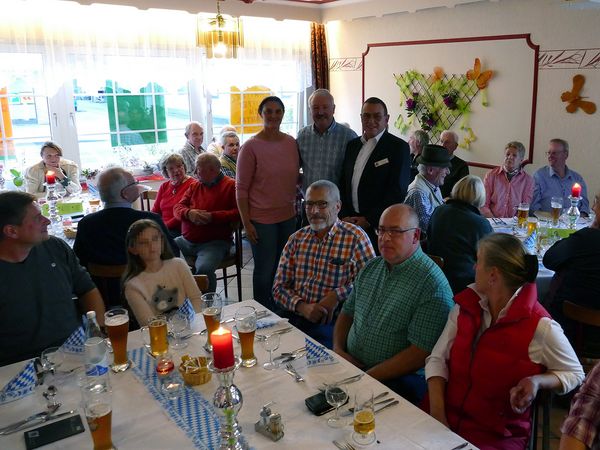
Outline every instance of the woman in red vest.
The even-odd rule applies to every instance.
[[[430,412],[432,416],[481,449],[525,449],[531,430],[531,416],[530,407],[539,389],[552,389],[561,394],[567,393],[581,383],[584,373],[572,348],[559,326],[538,302],[535,282],[538,266],[537,257],[526,254],[520,240],[508,234],[490,234],[480,241],[477,255],[475,282],[455,297],[456,305],[450,314],[445,328],[426,363],[426,375],[428,382]]]

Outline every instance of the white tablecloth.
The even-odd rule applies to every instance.
[[[242,368],[235,374],[235,383],[243,394],[244,402],[238,417],[243,428],[243,433],[253,449],[318,449],[335,448],[332,439],[351,441],[351,416],[347,427],[334,430],[326,425],[327,415],[316,417],[307,410],[303,399],[314,394],[323,382],[338,380],[361,372],[342,358],[336,356],[337,364],[299,369],[307,382],[297,384],[292,377],[282,370],[266,371],[261,366],[268,358],[268,354],[255,341],[255,353],[259,362],[254,368]],[[120,450],[135,449],[165,449],[169,448],[190,449],[193,445],[183,432],[167,415],[130,369],[123,373],[110,375],[113,391],[113,442]],[[433,449],[448,450],[464,442],[462,438],[453,433],[431,417],[408,402],[392,393],[401,403],[376,415],[376,435],[380,443],[370,447],[380,449]],[[41,394],[43,387],[33,394],[17,401],[0,406],[0,427],[28,416],[46,407]],[[274,400],[272,410],[281,414],[286,434],[281,441],[274,442],[254,431],[254,424],[259,418],[260,406]],[[85,419],[79,404],[80,398],[74,375],[64,375],[59,385],[58,399],[64,404],[58,412],[77,408]],[[91,436],[86,426],[86,432],[44,447],[54,449],[73,449],[92,448]],[[297,330],[281,335],[281,347],[274,354],[295,349],[304,345],[305,335]],[[348,385],[350,398],[358,388],[371,387],[375,395],[389,389],[366,374],[359,382]],[[23,431],[9,436],[0,436],[0,449],[25,449]],[[206,337],[192,337],[188,348],[178,351],[171,351],[178,359],[182,354],[203,355],[202,346]],[[0,386],[4,386],[25,364],[19,363],[0,368]],[[223,317],[231,317],[240,305],[251,305],[259,309],[264,309],[251,299],[225,307]],[[210,400],[218,384],[214,376],[210,383],[195,388]],[[141,347],[139,332],[130,332],[128,349]],[[69,356],[69,360],[62,367],[66,369],[80,365],[81,361]],[[205,328],[202,316],[197,315],[192,328],[198,330]],[[235,352],[239,355],[239,347],[235,343]],[[267,329],[258,332],[266,333]]]

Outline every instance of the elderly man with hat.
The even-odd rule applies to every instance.
[[[418,173],[412,183],[409,185],[408,190],[404,203],[413,207],[417,214],[419,219],[419,226],[421,230],[427,230],[430,218],[435,208],[445,203],[440,190],[440,186],[444,184],[444,179],[450,173],[451,157],[443,146],[435,145],[426,145],[421,154],[417,159],[418,167]]]

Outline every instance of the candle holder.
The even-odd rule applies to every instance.
[[[569,220],[569,229],[575,229],[577,220],[580,216],[580,212],[578,208],[578,204],[580,200],[580,197],[569,196],[569,198],[571,205],[568,209],[566,214]]]
[[[56,235],[62,233],[62,219],[58,211],[57,207],[57,203],[60,197],[57,195],[56,188],[56,183],[48,184],[50,183],[44,183],[46,187],[46,201],[49,207],[48,211],[49,215],[48,217],[51,222],[51,227]]]
[[[213,398],[213,405],[219,417],[220,423],[220,443],[218,448],[222,450],[248,450],[249,446],[242,434],[242,430],[241,426],[237,420],[237,415],[243,404],[243,399],[241,391],[233,383],[235,372],[241,365],[241,358],[235,356],[234,365],[228,368],[220,369],[214,367],[214,361],[209,361],[208,366],[209,370],[215,374],[219,381],[219,386],[216,391]]]

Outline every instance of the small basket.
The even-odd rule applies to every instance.
[[[63,230],[65,237],[69,239],[75,239],[77,232],[77,230],[73,228],[68,227],[64,227]]]
[[[186,365],[187,361],[182,362],[179,367],[179,371],[186,385],[193,386],[205,384],[211,380],[212,375],[207,366],[207,359],[204,357],[193,358],[199,363],[199,366],[192,366]]]

